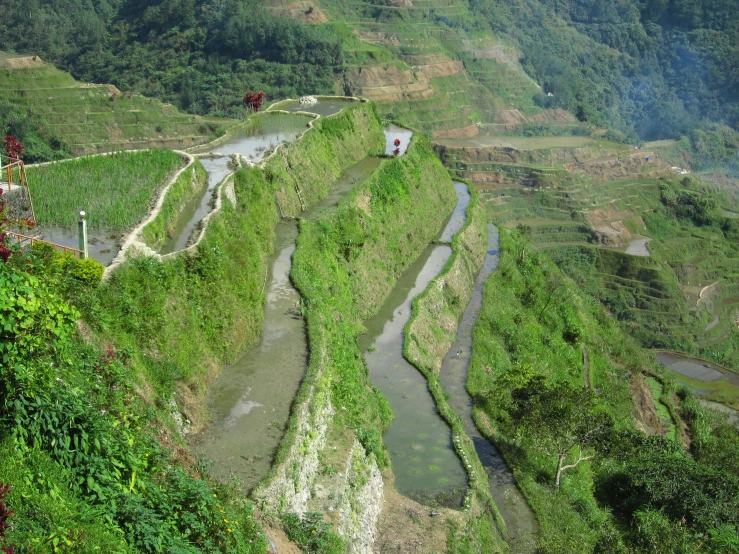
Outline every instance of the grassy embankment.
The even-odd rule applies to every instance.
[[[493,218],[509,228],[522,224],[530,228],[532,241],[537,247],[546,248],[559,265],[585,290],[599,300],[638,335],[643,346],[675,349],[702,356],[730,367],[737,363],[737,333],[733,331],[739,295],[736,282],[736,261],[731,216],[734,200],[718,186],[675,175],[662,160],[646,162],[643,155],[620,152],[620,161],[606,156],[610,143],[601,142],[602,148],[587,155],[597,157],[583,166],[571,166],[572,173],[561,171],[562,177],[543,180],[528,162],[538,157],[542,163],[555,156],[556,148],[548,152],[504,151],[467,153],[457,149],[441,148],[440,152],[449,166],[477,172],[481,197]],[[652,259],[640,259],[623,253],[634,235],[646,235],[654,239],[648,244]],[[675,197],[690,200],[694,197],[708,199],[708,205],[695,212],[693,205],[669,204]],[[617,247],[605,249],[595,244],[596,230],[609,232]],[[504,164],[497,158],[517,155],[525,164]],[[675,192],[669,201],[663,199],[662,190],[665,186]],[[715,284],[699,298],[699,291],[711,283]],[[629,234],[615,232],[622,225]],[[706,330],[717,315],[719,322]],[[558,165],[550,161],[550,174]],[[489,184],[484,180],[496,175],[495,180]],[[701,213],[699,222],[690,214]]]
[[[122,230],[132,227],[144,217],[158,188],[167,180],[167,176],[173,173],[185,163],[180,155],[168,150],[148,150],[140,152],[121,152],[104,156],[91,156],[27,169],[27,174],[38,223],[71,226],[76,225],[81,209],[86,212],[89,225],[94,228],[104,228],[114,230]]]
[[[479,461],[474,446],[464,430],[459,416],[449,407],[447,398],[437,376],[445,355],[455,340],[457,325],[471,297],[475,278],[485,258],[488,244],[487,215],[471,186],[471,201],[467,211],[467,225],[454,237],[452,245],[453,252],[444,269],[429,285],[425,291],[414,299],[412,316],[404,331],[404,356],[422,372],[428,381],[428,385],[441,416],[452,426],[455,448],[462,458],[472,465],[472,469],[468,470],[470,488],[465,501],[465,507],[469,512],[467,524],[470,534],[465,534],[457,527],[451,526],[447,545],[451,552],[506,552],[508,548],[505,539],[506,534],[505,525],[490,494],[486,471]]]
[[[2,292],[18,302],[3,303],[2,320],[10,324],[1,337],[8,365],[3,365],[2,447],[5,452],[2,475],[14,487],[6,502],[19,515],[8,543],[46,553],[59,544],[72,545],[84,552],[97,548],[110,552],[137,551],[237,552],[264,551],[265,544],[252,519],[250,505],[228,488],[213,485],[198,478],[200,474],[184,449],[172,419],[181,411],[195,430],[206,422],[201,397],[220,367],[254,341],[261,331],[264,262],[272,247],[273,228],[278,218],[274,190],[258,168],[235,174],[236,206],[227,201],[208,227],[204,240],[192,256],[176,257],[163,263],[147,257],[129,259],[102,285],[98,286],[99,272],[70,273],[66,262],[41,251],[36,257],[15,257],[18,268],[3,276]],[[371,105],[361,105],[338,116],[346,125],[318,125],[308,135],[326,165],[340,169],[351,164],[351,157],[338,158],[333,144],[351,141],[355,157],[383,146],[382,133]],[[354,120],[372,119],[377,123],[374,138],[351,132]],[[12,324],[31,309],[34,320],[21,328]],[[46,318],[54,314],[38,309],[58,310],[53,326]],[[43,278],[39,282],[24,274],[26,269]],[[27,304],[30,295],[45,301]],[[77,318],[84,341],[72,323]],[[33,345],[21,350],[23,339]],[[60,496],[70,486],[74,494]],[[38,476],[44,485],[33,485]]]
[[[589,247],[567,246],[551,252],[557,263],[589,293],[600,299],[617,317],[633,327],[643,346],[668,348],[698,355],[733,368],[739,367],[739,337],[734,324],[739,295],[736,267],[737,257],[735,220],[724,216],[718,207],[700,210],[700,214],[665,202],[655,182],[638,191],[637,208],[624,223],[630,231],[642,233],[654,238],[648,245],[652,259],[641,259],[618,252]],[[680,182],[676,180],[660,182],[662,189],[674,191],[677,197],[715,199],[711,201],[719,204],[727,198],[717,190],[688,179]],[[718,324],[711,324],[717,315],[719,319]]]
[[[660,552],[685,547],[707,552],[719,552],[719,540],[699,550],[702,533],[715,537],[721,525],[736,526],[736,518],[721,507],[738,503],[730,471],[711,461],[695,460],[685,453],[679,438],[647,437],[634,426],[645,427],[645,410],[639,411],[639,394],[646,404],[654,402],[648,390],[634,390],[635,375],[643,371],[662,374],[654,359],[621,330],[620,325],[590,298],[581,294],[544,253],[523,251],[522,239],[503,231],[501,235],[501,264],[486,285],[483,310],[475,330],[473,359],[467,387],[475,399],[476,418],[480,429],[492,439],[505,457],[541,525],[540,548],[545,552],[625,552],[627,546],[637,552],[648,552],[650,544]],[[553,487],[557,458],[551,455],[552,435],[562,437],[578,408],[567,403],[584,388],[582,343],[589,351],[591,392],[584,393],[593,407],[582,421],[605,420],[597,430],[601,438],[570,450],[564,462],[575,463],[581,454],[595,456],[562,473],[561,488]],[[540,390],[561,391],[549,416],[563,418],[554,432],[547,421],[533,422],[516,410]],[[716,427],[705,426],[703,442],[712,444],[712,459],[720,442],[735,449],[736,433],[721,426],[722,440]],[[679,390],[681,415],[696,429],[703,417],[689,393]],[[721,492],[709,492],[701,483],[699,475],[711,475]],[[682,527],[675,512],[689,513],[687,527]],[[633,374],[630,388],[626,370]],[[677,485],[683,477],[688,485]],[[679,475],[669,473],[674,466]]]
[[[345,535],[362,534],[362,540],[371,542],[361,521],[374,525],[365,514],[382,508],[382,482],[377,468],[387,467],[389,462],[382,440],[383,429],[392,421],[392,412],[387,402],[371,383],[357,341],[357,335],[362,332],[361,322],[377,311],[396,280],[436,234],[454,202],[454,193],[448,174],[433,153],[427,138],[416,135],[404,156],[385,161],[344,199],[334,213],[317,220],[301,220],[297,249],[293,257],[292,277],[302,296],[307,320],[310,354],[308,371],[295,402],[292,416],[273,470],[257,493],[274,510],[306,509],[316,479],[328,488],[337,486],[331,475],[348,471],[347,482],[335,492],[337,496],[345,498],[347,514],[337,523]],[[327,506],[311,504],[311,510],[326,510]],[[344,468],[351,452],[352,467]],[[361,444],[359,453],[354,447],[357,439]]]
[[[270,180],[270,171],[276,174],[283,162],[282,156],[276,155],[268,161],[265,169],[253,168],[240,170],[233,176],[237,205],[224,201],[221,212],[211,220],[202,242],[193,256],[184,256],[158,263],[148,258],[132,259],[121,267],[101,289],[102,304],[107,306],[102,318],[95,324],[103,337],[110,337],[115,344],[154,350],[162,363],[150,363],[144,355],[138,363],[147,387],[153,387],[156,392],[153,396],[166,398],[176,393],[187,416],[197,428],[205,422],[200,399],[221,365],[232,360],[261,334],[264,264],[272,248],[273,229],[278,217],[275,194],[279,194],[281,184]],[[292,155],[324,169],[321,173],[302,182],[306,192],[324,184],[323,179],[337,175],[365,152],[379,149],[377,133],[382,134],[371,104],[362,104],[332,118],[323,119],[297,143],[291,145]],[[372,120],[376,125],[375,135],[368,135]],[[306,193],[306,200],[315,200],[318,196]]]
[[[382,430],[393,419],[387,403],[369,382],[355,337],[362,331],[361,322],[377,311],[396,280],[436,234],[453,204],[454,194],[446,171],[432,154],[427,139],[416,135],[406,155],[382,163],[365,182],[357,186],[332,215],[316,221],[302,220],[292,275],[304,299],[311,354],[309,370],[298,398],[300,403],[314,386],[339,412],[336,425],[366,430],[366,448],[379,456],[381,466],[387,461],[381,439]],[[283,459],[292,440],[286,438],[278,461]]]
[[[154,220],[144,227],[142,234],[144,242],[151,248],[158,251],[167,240],[172,237],[182,210],[208,186],[208,175],[201,163],[196,159],[190,171],[183,172],[170,187],[166,195],[161,208]]]

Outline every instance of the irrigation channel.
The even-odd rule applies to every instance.
[[[399,279],[378,313],[363,324],[368,331],[359,338],[359,345],[364,353],[371,380],[389,401],[394,414],[393,422],[383,437],[391,457],[396,487],[402,493],[421,502],[456,507],[461,506],[467,486],[467,476],[463,466],[453,447],[451,429],[438,413],[424,376],[403,357],[404,330],[411,316],[411,306],[413,301],[443,269],[452,252],[448,244],[435,245],[431,244]],[[438,242],[450,243],[454,235],[466,224],[466,209],[471,199],[466,184],[454,183],[458,201],[455,209],[440,236]]]
[[[473,442],[480,461],[487,471],[490,490],[510,536],[516,541],[517,552],[525,552],[529,546],[533,547],[538,530],[537,519],[521,494],[510,471],[494,445],[479,432],[473,419],[473,401],[466,388],[466,383],[472,352],[473,330],[479,318],[482,306],[484,284],[497,267],[500,258],[498,229],[490,223],[488,230],[488,249],[484,263],[475,281],[472,296],[459,324],[456,341],[449,350],[443,362],[439,376],[441,384],[449,396],[449,405],[462,420],[464,430]]]
[[[267,474],[289,418],[291,405],[297,393],[308,363],[308,351],[305,324],[299,307],[300,295],[290,281],[291,258],[296,246],[298,227],[296,221],[284,221],[277,224],[274,253],[267,263],[270,270],[266,278],[267,299],[264,317],[263,333],[259,342],[247,351],[233,364],[224,369],[208,391],[207,404],[213,419],[209,428],[192,439],[193,450],[200,456],[213,462],[213,474],[222,481],[228,481],[233,476],[237,477],[246,490],[250,490]],[[304,218],[318,218],[335,208],[341,199],[357,184],[365,180],[383,160],[369,156],[348,168],[332,186],[328,195],[303,213]],[[386,129],[386,142],[391,142],[396,138],[395,133]]]

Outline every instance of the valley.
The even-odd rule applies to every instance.
[[[616,18],[537,0],[335,2],[331,0],[134,5],[122,0],[91,10],[89,42],[52,49],[69,30],[40,17],[34,25],[56,29],[45,44],[0,24],[25,49],[0,55],[0,120],[6,132],[0,216],[0,539],[1,552],[439,553],[719,553],[739,551],[739,309],[736,241],[739,229],[731,83],[719,90],[708,75],[696,95],[726,102],[723,113],[708,102],[699,120],[683,85],[661,65],[668,48],[647,24],[669,26],[640,8],[650,44],[661,43],[660,64],[651,74],[636,63],[648,54],[630,51],[606,31]],[[672,96],[660,131],[648,126],[644,114],[655,106],[644,91],[657,73]],[[689,48],[705,43],[696,30]],[[31,25],[19,11],[18,30]],[[549,36],[551,53],[536,46]],[[109,85],[83,82],[109,76]]]

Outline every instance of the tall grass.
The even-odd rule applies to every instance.
[[[77,223],[81,209],[86,212],[89,225],[94,228],[105,228],[120,230],[132,227],[144,217],[156,189],[175,171],[184,163],[177,153],[166,150],[148,150],[140,152],[121,152],[106,156],[83,157],[72,161],[27,169],[27,174],[37,219],[41,223],[71,226]]]

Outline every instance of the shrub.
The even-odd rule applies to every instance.
[[[342,554],[346,548],[344,542],[338,535],[331,531],[330,524],[324,521],[321,513],[305,513],[302,518],[293,512],[282,515],[283,527],[289,539],[298,544],[306,553],[325,554]]]

